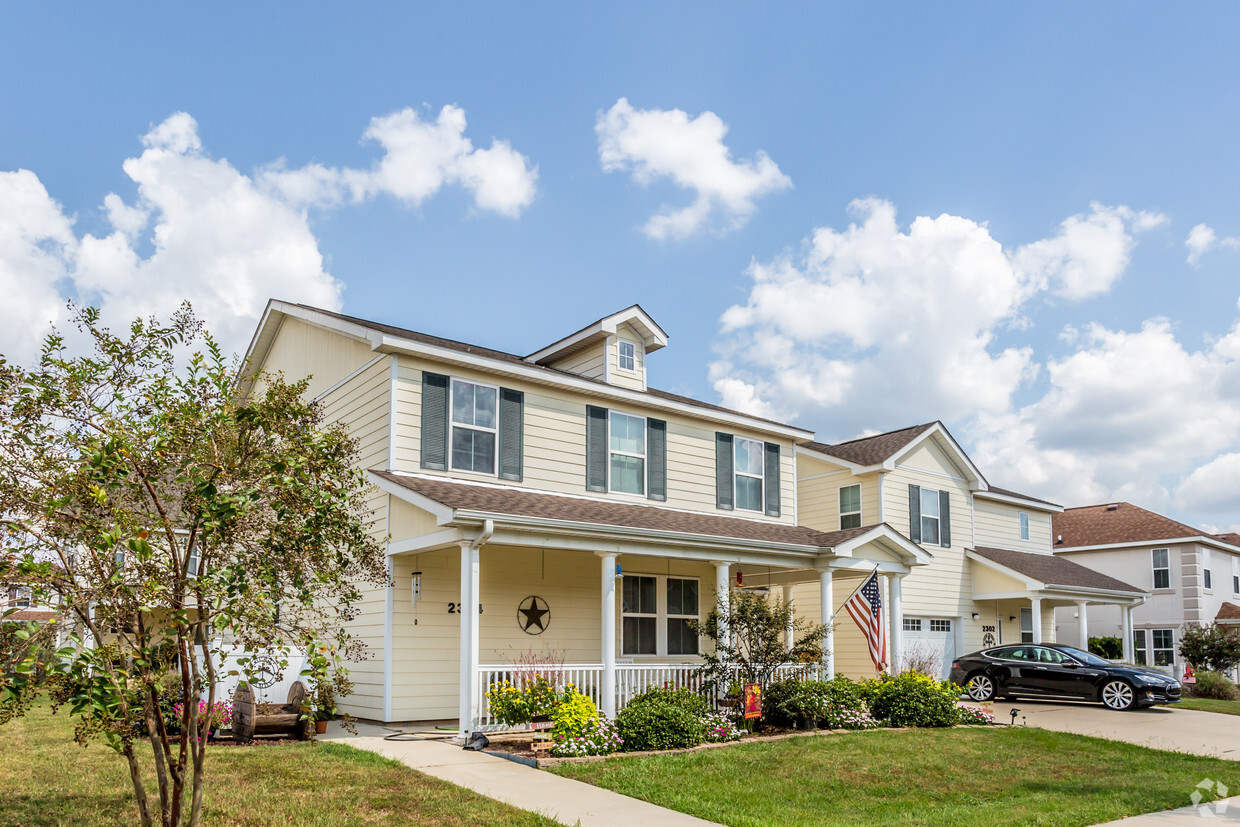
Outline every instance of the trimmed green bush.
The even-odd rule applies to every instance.
[[[551,718],[554,726],[550,735],[555,742],[563,742],[571,738],[579,738],[583,735],[586,724],[599,717],[599,711],[592,699],[571,688],[564,693],[560,702],[552,711]]]
[[[917,672],[908,671],[894,677],[887,675],[865,682],[864,690],[871,715],[876,719],[886,721],[893,727],[942,727],[955,725],[960,720],[957,701],[962,690],[949,681],[939,681]]]
[[[1111,660],[1120,660],[1123,656],[1123,642],[1121,638],[1112,636],[1103,636],[1101,637],[1089,637],[1088,642],[1089,652],[1103,658]]]
[[[1240,688],[1223,674],[1213,671],[1203,670],[1196,673],[1197,684],[1189,684],[1184,687],[1191,697],[1225,700],[1240,700]]]
[[[705,732],[703,717],[674,704],[656,701],[640,703],[631,702],[617,715],[616,724],[625,751],[636,751],[687,748],[699,745],[703,742]]]
[[[670,706],[682,709],[691,714],[700,717],[712,711],[710,703],[705,697],[686,688],[652,688],[630,700],[627,706],[650,704]]]

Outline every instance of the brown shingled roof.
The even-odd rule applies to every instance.
[[[529,362],[518,355],[419,332],[330,311],[304,304],[290,303],[297,307],[393,336],[407,339],[424,344],[479,356],[516,366],[567,376],[609,387],[608,383],[601,380]],[[698,400],[688,397],[648,387],[646,393],[654,397],[696,407],[745,417],[754,421],[768,423],[785,427],[799,427]]]
[[[978,547],[972,550],[984,558],[1050,586],[1083,588],[1138,593],[1145,593],[1141,589],[1061,557],[1051,555],[987,547]]]
[[[1223,533],[1214,535],[1221,541],[1226,543],[1240,547],[1240,534],[1232,532]]]
[[[2,618],[3,621],[9,622],[30,621],[45,622],[50,620],[55,616],[55,612],[44,610],[19,610]]]
[[[876,525],[830,532],[820,532],[805,527],[741,518],[681,511],[660,507],[600,500],[471,483],[450,478],[411,476],[375,470],[373,474],[450,508],[567,521],[767,542],[830,548],[871,531]]]
[[[859,465],[868,466],[880,464],[898,452],[923,433],[935,426],[937,421],[835,444],[830,444],[808,441],[800,443],[803,447]]]
[[[1142,542],[1202,536],[1211,537],[1207,532],[1125,502],[1070,508],[1053,516],[1053,533],[1056,538],[1055,549],[1063,549],[1078,547]]]
[[[1224,601],[1221,605],[1215,619],[1217,621],[1240,621],[1240,606],[1230,602]]]

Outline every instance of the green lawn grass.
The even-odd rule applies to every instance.
[[[1240,790],[1240,763],[1159,751],[1118,742],[1028,728],[995,727],[939,730],[883,731],[798,738],[667,756],[621,758],[595,763],[557,766],[554,772],[727,825],[848,825],[871,824],[926,825],[1087,825],[1188,804],[1198,782],[1207,777]]]
[[[1221,700],[1202,698],[1190,698],[1183,698],[1180,703],[1173,705],[1177,709],[1187,709],[1235,715],[1240,715],[1240,701]]]
[[[499,803],[366,751],[335,743],[208,748],[203,825],[306,825],[310,827],[369,825],[553,825],[557,822]],[[0,824],[15,827],[62,825],[136,825],[137,811],[125,761],[99,742],[83,748],[72,741],[72,721],[63,709],[54,716],[46,704],[36,706],[28,716],[0,727]],[[158,796],[148,747],[144,751],[148,774],[148,794],[157,809]]]

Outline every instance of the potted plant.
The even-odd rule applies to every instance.
[[[335,717],[338,713],[334,688],[330,681],[315,681],[313,693],[313,721],[316,735],[326,733],[327,722]]]

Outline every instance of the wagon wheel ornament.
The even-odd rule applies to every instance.
[[[279,682],[282,677],[276,660],[269,656],[259,656],[254,659],[251,665],[251,686],[260,689],[267,689]]]

